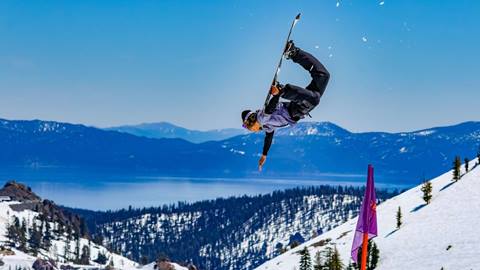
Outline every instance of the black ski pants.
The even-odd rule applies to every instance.
[[[293,119],[298,120],[302,118],[315,108],[319,103],[328,83],[330,76],[329,72],[326,69],[314,56],[298,48],[298,53],[291,58],[294,62],[299,64],[310,73],[312,80],[309,85],[304,88],[290,84],[286,84],[283,89],[281,97],[291,101],[288,106],[289,112]]]

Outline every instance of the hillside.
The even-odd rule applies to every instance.
[[[14,182],[9,182],[0,191],[0,263],[0,269],[32,269],[34,264],[48,264],[58,269],[94,269],[105,268],[109,265],[122,270],[129,270],[138,269],[139,264],[127,258],[117,254],[90,239],[88,232],[82,231],[81,218],[57,206],[51,201],[43,200],[24,185]],[[184,267],[171,263],[175,270],[187,270]]]
[[[100,171],[112,173],[151,174],[159,176],[216,177],[264,177],[287,178],[313,178],[333,181],[337,180],[354,181],[359,179],[368,163],[376,164],[378,181],[407,185],[417,184],[422,175],[431,178],[448,169],[455,155],[463,157],[474,157],[480,144],[480,122],[468,122],[453,126],[401,133],[385,133],[381,132],[353,133],[331,123],[302,122],[293,127],[278,130],[264,171],[260,174],[256,166],[263,143],[263,134],[252,134],[236,136],[222,141],[212,141],[199,144],[191,143],[181,139],[152,139],[114,131],[108,131],[87,126],[45,121],[18,121],[0,120],[0,166],[3,172],[17,171],[57,173],[62,170],[71,173],[78,171],[83,173]]]
[[[174,206],[101,212],[95,212],[83,210],[72,210],[86,218],[95,237],[103,238],[104,242],[125,256],[139,261],[145,256],[151,260],[159,254],[164,254],[176,261],[191,261],[201,269],[227,270],[232,269],[252,269],[267,260],[279,254],[281,250],[295,242],[301,243],[346,221],[357,213],[363,192],[363,188],[320,186],[292,189],[261,195],[224,198],[193,203],[181,203]],[[382,189],[378,194],[378,198],[382,201],[395,195]]]
[[[236,129],[232,128],[228,129],[220,129],[204,131],[192,130],[188,129],[166,122],[160,122],[158,123],[146,123],[135,125],[127,125],[107,128],[107,130],[112,130],[150,138],[177,138],[186,140],[195,143],[200,143],[210,141],[217,141],[227,139],[238,135],[242,135],[246,133],[246,129]]]
[[[477,228],[480,221],[478,213],[480,206],[480,166],[467,173],[456,183],[452,182],[452,172],[450,171],[432,180],[433,188],[433,198],[430,204],[426,206],[422,198],[422,193],[419,186],[405,192],[384,202],[377,207],[378,230],[379,234],[374,240],[380,251],[378,270],[422,269],[426,270],[451,269],[473,269],[479,265],[478,250],[480,239],[480,234],[473,228]],[[306,246],[311,254],[324,250],[328,246],[337,248],[344,263],[348,265],[354,230],[357,223],[355,218],[322,235],[307,242],[259,266],[256,270],[289,270],[298,269],[299,256],[298,252]],[[395,215],[399,206],[403,214],[403,225],[397,231]],[[470,167],[474,166],[477,161],[471,161]]]

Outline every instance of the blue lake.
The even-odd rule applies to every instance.
[[[12,172],[0,171],[0,178],[1,183],[14,179],[19,182],[29,185],[35,193],[45,199],[49,199],[66,206],[89,209],[100,210],[125,208],[129,206],[138,207],[158,206],[183,201],[192,202],[201,200],[232,196],[261,194],[301,186],[307,186],[327,184],[338,185],[351,185],[356,186],[363,185],[365,177],[358,175],[326,175],[317,179],[275,179],[253,178],[198,178],[143,176],[100,174],[94,174],[78,172],[74,173],[68,172],[59,173],[31,172]],[[377,181],[377,188],[395,188],[402,189],[408,186],[402,185],[383,184]]]

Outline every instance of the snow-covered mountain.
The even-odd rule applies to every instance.
[[[452,170],[432,180],[433,188],[433,199],[427,206],[422,198],[421,186],[413,188],[380,204],[377,208],[378,231],[379,235],[374,240],[380,250],[380,258],[377,269],[382,270],[419,269],[424,270],[455,269],[477,269],[480,264],[478,249],[480,245],[480,234],[477,228],[480,221],[480,167],[477,160],[469,162],[470,168],[475,167],[466,174],[462,166],[464,176],[457,182],[452,182]],[[293,270],[298,268],[300,258],[299,251],[307,247],[311,255],[330,247],[336,247],[345,266],[349,263],[351,246],[357,219],[354,218],[330,231],[311,240],[259,266],[256,270]],[[399,206],[403,214],[403,225],[397,230],[396,225],[396,213]]]
[[[429,179],[448,169],[455,155],[473,158],[479,149],[480,141],[480,122],[467,122],[452,126],[433,128],[411,132],[393,133],[378,132],[354,133],[328,122],[302,122],[292,127],[278,130],[269,154],[268,162],[260,175],[255,167],[265,138],[261,133],[236,136],[222,141],[211,141],[197,144],[180,139],[152,139],[115,131],[111,131],[80,125],[36,120],[32,121],[12,121],[0,119],[0,168],[4,171],[24,172],[28,173],[32,170],[46,170],[50,173],[66,170],[72,173],[76,170],[83,172],[107,171],[117,173],[150,174],[166,176],[209,177],[232,177],[319,178],[323,180],[337,180],[350,181],[358,180],[354,176],[362,175],[367,164],[371,163],[375,164],[378,172],[377,179],[383,182],[407,185],[417,184],[424,174]]]
[[[222,140],[239,135],[246,134],[246,129],[236,129],[232,128],[201,131],[188,129],[166,122],[159,122],[157,123],[146,123],[135,125],[127,125],[107,128],[107,130],[113,130],[128,133],[133,135],[151,138],[180,138],[195,143],[200,143],[210,141],[215,141]]]
[[[124,255],[137,261],[144,257],[151,259],[161,252],[176,261],[190,261],[204,270],[227,270],[252,269],[265,261],[277,255],[284,249],[293,244],[303,242],[346,221],[357,213],[364,190],[358,187],[341,187],[317,186],[278,191],[271,194],[225,198],[188,204],[184,203],[174,206],[167,206],[156,208],[121,210],[113,212],[96,212],[81,210],[76,212],[85,217],[94,235],[103,238],[105,243]],[[378,198],[382,201],[394,195],[379,189]]]
[[[480,122],[467,122],[452,126],[438,127],[417,131],[396,133],[376,132],[354,133],[328,122],[302,122],[294,126],[276,131],[275,138],[269,154],[269,161],[263,174],[273,174],[281,171],[283,175],[289,175],[296,177],[307,175],[311,176],[324,177],[326,173],[342,175],[349,174],[363,175],[364,169],[370,163],[375,164],[377,169],[377,180],[390,183],[417,184],[423,177],[432,178],[449,169],[455,155],[472,159],[480,148]],[[262,149],[263,137],[251,134],[244,136],[238,136],[222,142],[222,146],[237,155],[257,158],[259,149]],[[274,163],[273,172],[268,168]]]
[[[37,264],[48,264],[57,269],[94,269],[105,268],[131,270],[142,268],[139,264],[127,258],[112,252],[103,246],[91,240],[88,235],[80,236],[86,232],[80,232],[79,227],[74,223],[78,220],[76,216],[59,208],[50,201],[42,200],[27,187],[15,182],[8,182],[0,192],[0,269],[39,269]],[[176,264],[168,262],[164,264],[172,265],[172,270],[188,270]],[[144,269],[153,269],[150,265],[146,265]]]

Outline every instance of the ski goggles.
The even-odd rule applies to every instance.
[[[249,126],[253,125],[256,121],[256,116],[255,112],[252,111],[247,114],[244,121],[243,122],[242,127],[248,129]]]

